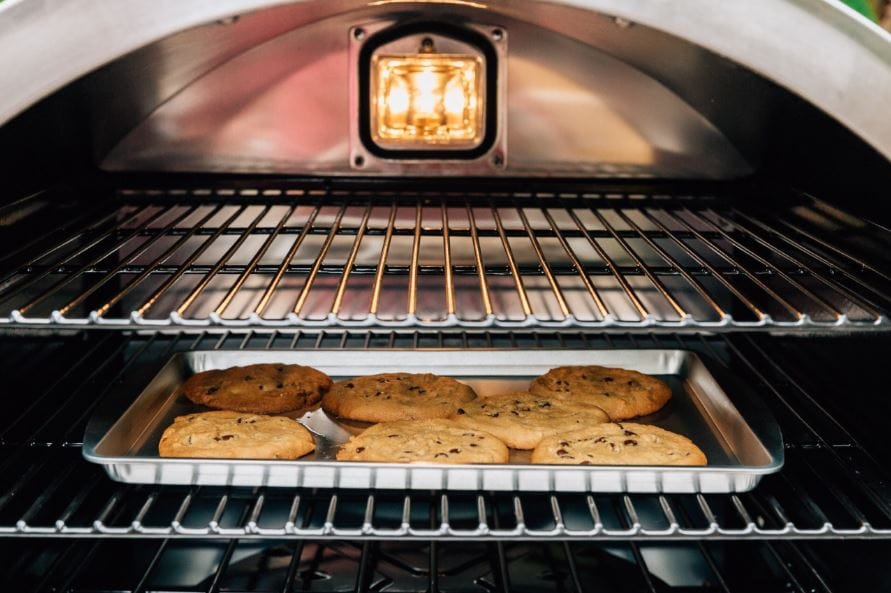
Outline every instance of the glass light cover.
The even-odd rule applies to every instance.
[[[389,149],[471,149],[482,142],[484,127],[484,87],[482,77],[483,66],[481,57],[465,55],[421,53],[397,55],[376,55],[372,57],[370,102],[372,137],[379,146]]]

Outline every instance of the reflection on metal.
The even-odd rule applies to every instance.
[[[179,92],[133,130],[105,159],[102,167],[112,170],[221,171],[280,173],[364,173],[554,175],[725,178],[746,175],[752,169],[726,137],[678,95],[652,77],[584,43],[520,21],[499,21],[510,34],[510,49],[506,56],[507,81],[505,124],[507,162],[494,167],[490,158],[480,163],[425,163],[422,168],[350,151],[350,126],[357,116],[350,109],[350,62],[357,54],[349,49],[348,27],[358,17],[352,14],[298,28],[224,63]],[[350,166],[357,155],[365,160],[362,170]],[[505,141],[501,132],[493,151]]]
[[[891,94],[891,45],[888,32],[854,17],[838,3],[827,0],[757,0],[698,3],[692,15],[689,4],[659,0],[559,0],[536,2],[521,0],[487,5],[471,2],[363,2],[359,0],[313,0],[280,5],[280,0],[183,0],[173,3],[133,0],[123,12],[114,0],[96,0],[84,6],[60,0],[36,2],[5,2],[0,5],[0,71],[5,72],[4,92],[0,98],[0,121],[4,121],[65,84],[118,58],[115,75],[94,78],[103,125],[118,130],[129,129],[171,93],[232,55],[304,24],[352,11],[355,18],[387,14],[409,14],[421,10],[432,17],[472,12],[476,21],[486,15],[498,20],[510,18],[532,22],[605,51],[661,80],[723,131],[744,154],[762,133],[750,123],[765,88],[758,78],[734,66],[735,62],[801,96],[854,131],[886,156],[891,156],[891,122],[875,104],[876,98]],[[237,22],[221,26],[217,21],[238,14]],[[634,23],[623,29],[617,22]]]

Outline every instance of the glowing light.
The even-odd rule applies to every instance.
[[[386,148],[471,148],[481,143],[484,127],[485,92],[481,82],[482,59],[474,56],[429,53],[373,56],[371,73],[372,83],[371,109],[372,135],[376,143]]]

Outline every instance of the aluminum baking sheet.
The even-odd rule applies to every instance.
[[[778,471],[783,465],[783,446],[779,428],[764,406],[734,377],[689,350],[364,350],[262,351],[196,351],[174,355],[126,411],[120,415],[122,393],[104,403],[89,422],[82,449],[87,460],[103,465],[114,480],[131,483],[385,489],[528,491],[663,492],[739,492],[752,489],[763,475]],[[513,451],[509,463],[494,465],[450,465],[341,462],[334,460],[338,446],[367,425],[333,419],[317,408],[292,414],[315,434],[317,451],[297,461],[161,458],[156,450],[163,430],[179,415],[207,409],[190,402],[178,391],[181,384],[196,372],[265,362],[304,364],[320,369],[336,380],[384,372],[429,372],[454,377],[472,386],[481,397],[505,391],[525,389],[533,378],[557,366],[592,364],[631,369],[663,378],[674,392],[670,403],[657,413],[633,420],[662,427],[689,436],[706,454],[710,463],[703,467],[657,466],[582,466],[529,464],[529,451]]]

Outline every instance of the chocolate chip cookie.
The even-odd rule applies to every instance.
[[[566,366],[553,369],[532,381],[530,388],[531,393],[596,405],[602,409],[615,421],[651,414],[662,408],[671,398],[671,389],[663,381],[635,371],[590,365],[592,366]]]
[[[336,459],[347,461],[450,464],[493,463],[504,463],[508,461],[509,453],[507,446],[492,434],[464,427],[453,421],[444,419],[427,419],[381,423],[369,428],[359,435],[351,437],[338,451]]]
[[[159,444],[159,452],[162,457],[276,459],[296,459],[314,451],[315,445],[311,433],[294,419],[278,416],[268,416],[228,411],[212,411],[176,417],[174,423],[164,431]]]
[[[495,395],[477,399],[461,406],[452,418],[462,426],[492,433],[510,447],[517,449],[533,449],[543,438],[579,429],[609,421],[608,414],[596,406],[543,395],[537,395],[524,392],[515,392]]]
[[[277,414],[292,411],[317,403],[332,385],[331,378],[314,368],[298,365],[265,363],[219,370],[210,370],[193,375],[183,385],[182,390],[188,399],[195,403],[218,409],[261,414]]]
[[[699,466],[707,464],[706,456],[694,443],[684,436],[654,426],[634,423],[605,423],[584,429],[543,439],[532,452],[532,462],[539,464],[614,465],[670,465]]]
[[[475,399],[477,394],[468,386],[454,379],[431,374],[385,373],[355,378],[337,382],[322,400],[322,408],[327,412],[342,418],[368,422],[384,422],[449,417],[462,404]]]

